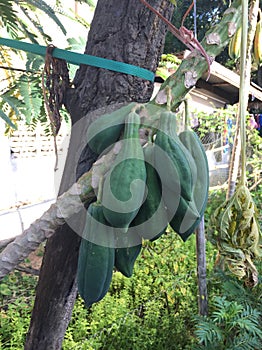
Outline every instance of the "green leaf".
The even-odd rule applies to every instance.
[[[83,52],[84,49],[86,44],[86,39],[82,37],[77,37],[79,38],[72,37],[74,38],[68,38],[67,41],[69,45],[67,48],[67,50],[71,50],[77,52]]]
[[[14,10],[13,5],[13,1],[9,0],[0,0],[0,20],[4,25],[9,33],[13,34],[13,35],[17,34],[17,24],[16,26],[17,18],[17,12]]]
[[[7,284],[1,283],[0,286],[0,294],[6,296],[8,296],[12,295],[12,291],[10,289]]]
[[[39,85],[39,80],[35,77],[30,77],[26,75],[22,75],[24,76],[21,76],[18,82],[17,87],[18,88],[21,95],[22,100],[23,104],[22,109],[22,113],[25,115],[27,123],[30,123],[31,119],[39,116],[41,112],[41,108],[43,104],[43,99],[41,93],[41,89]]]
[[[26,69],[27,71],[38,72],[43,67],[44,63],[44,58],[38,55],[33,54],[31,53],[27,53]]]
[[[92,0],[76,0],[76,2],[83,3],[85,3],[91,7],[95,7],[96,6],[96,2]]]
[[[44,1],[34,0],[27,0],[26,3],[38,9],[47,14],[49,18],[53,20],[58,26],[60,28],[64,35],[66,35],[67,32],[65,28],[59,19],[56,15],[54,9],[50,6]],[[15,0],[17,1],[15,2],[19,4],[19,1]],[[22,7],[21,4],[20,6]]]
[[[0,109],[0,117],[10,126],[14,129],[16,130],[17,128],[18,127],[14,124],[13,123],[9,117]]]
[[[20,117],[20,112],[18,108],[19,102],[19,100],[15,97],[14,97],[8,92],[5,93],[1,95],[2,100],[10,106],[13,110],[17,117]]]

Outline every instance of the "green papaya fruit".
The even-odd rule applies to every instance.
[[[138,214],[132,222],[130,227],[137,227],[136,231],[140,235],[145,239],[154,240],[162,235],[166,230],[168,224],[167,213],[162,197],[162,188],[160,180],[157,172],[155,168],[155,146],[153,143],[149,143],[143,148],[147,176],[146,179],[146,189],[145,198],[143,203],[139,210]]]
[[[114,237],[111,232],[106,232],[109,226],[104,217],[102,206],[96,203],[91,203],[88,209],[84,231],[80,246],[77,273],[77,281],[79,294],[84,299],[86,307],[90,307],[94,303],[102,299],[106,294],[110,286],[113,272],[115,256]],[[104,245],[97,244],[98,236],[102,236],[100,240]]]
[[[134,107],[136,103],[129,103],[129,104],[118,109],[110,113],[104,114],[97,119],[91,123],[87,131],[87,141],[92,151],[99,155],[118,140],[124,127],[126,117]]]
[[[127,232],[129,225],[137,214],[142,204],[145,190],[146,174],[143,151],[140,141],[139,134],[140,122],[140,118],[138,114],[132,111],[128,116],[125,125],[125,131],[122,146],[115,160],[111,169],[106,176],[103,184],[102,197],[103,211],[106,219],[112,226],[122,228],[123,232]]]

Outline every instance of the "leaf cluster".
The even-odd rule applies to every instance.
[[[109,292],[104,299],[85,312],[88,326],[83,328],[79,323],[78,313],[83,309],[79,299],[74,310],[72,319],[67,331],[63,346],[65,350],[74,348],[89,349],[152,349],[164,350],[169,349],[191,349],[194,341],[192,330],[192,315],[197,313],[197,287],[195,257],[195,240],[192,236],[185,244],[174,232],[170,231],[155,242],[144,242],[142,253],[136,262],[133,276],[129,279],[123,276],[119,272],[115,272]],[[208,267],[210,270],[212,258],[209,258],[210,263]],[[213,252],[207,253],[212,256]]]
[[[24,344],[26,335],[30,322],[31,313],[33,305],[34,290],[35,290],[37,281],[36,277],[21,275],[21,273],[16,271],[4,278],[0,285],[0,349],[22,349]]]
[[[0,93],[0,116],[7,124],[10,128],[15,128],[16,121],[20,119],[24,116],[27,121],[35,116],[40,114],[40,104],[43,105],[39,98],[40,91],[35,88],[40,86],[40,77],[39,73],[40,63],[43,64],[43,59],[40,59],[30,54],[24,55],[12,49],[4,49],[0,53],[0,64],[2,67],[5,76],[4,81],[5,90]],[[24,38],[28,39],[33,43],[38,43],[39,41],[50,42],[51,38],[45,33],[39,16],[39,12],[46,14],[52,21],[58,25],[63,34],[66,34],[66,30],[52,8],[44,1],[35,0],[21,1],[0,1],[0,29],[8,34],[12,39],[19,40]],[[18,56],[20,60],[27,60],[25,69],[20,69],[16,70],[13,66],[13,58]],[[33,72],[33,76],[29,74]],[[36,81],[38,76],[38,84]],[[28,115],[32,112],[32,116]]]
[[[4,87],[0,94],[0,117],[7,123],[7,132],[12,132],[16,127],[18,121],[22,119],[33,128],[39,122],[49,129],[42,94],[42,89],[41,74],[43,69],[44,61],[42,57],[29,53],[18,53],[15,50],[3,48],[0,52],[0,63],[4,77],[2,81]],[[37,0],[19,1],[0,1],[0,27],[8,33],[11,38],[19,40],[24,38],[28,39],[33,43],[38,43],[43,40],[47,45],[52,40],[45,32],[40,15],[44,14],[58,26],[63,34],[66,35],[66,30],[56,13],[55,9],[49,5],[44,1]],[[83,48],[85,43],[81,37],[80,39],[69,39],[69,48],[73,47],[78,51],[80,47]],[[21,69],[17,69],[13,65],[15,61],[13,57],[19,57],[19,60],[25,62],[25,68]],[[70,66],[71,74],[72,77],[76,69],[75,66]],[[94,6],[93,1],[84,1],[90,6]],[[77,16],[77,21],[80,21],[81,17]]]
[[[194,129],[200,138],[206,149],[210,149],[221,146],[222,143],[227,143],[230,151],[232,149],[236,131],[236,127],[237,105],[232,106],[228,105],[223,109],[215,109],[213,113],[211,114],[204,112],[193,112],[194,118],[198,120],[198,125]],[[251,116],[247,114],[246,121],[246,143],[247,165],[247,175],[248,185],[258,191],[258,199],[259,197],[259,191],[261,191],[259,180],[261,178],[262,170],[262,165],[261,161],[262,153],[262,147],[261,138],[257,130],[251,127],[251,123],[250,122]],[[216,146],[217,143],[220,146]]]
[[[206,349],[223,350],[251,349],[256,350],[260,349],[262,344],[262,333],[260,325],[262,318],[261,287],[261,283],[251,291],[235,278],[220,271],[213,275],[212,284],[213,293],[210,299],[210,313],[208,317],[195,316],[195,334],[198,340],[198,345],[193,346],[194,350]]]

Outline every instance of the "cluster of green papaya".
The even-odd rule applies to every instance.
[[[98,125],[91,124],[88,137],[90,147],[99,154],[104,151],[121,137],[121,147],[110,169],[105,175],[99,190],[100,195],[96,203],[90,205],[87,214],[86,224],[80,248],[78,266],[78,290],[88,307],[103,298],[109,288],[114,267],[128,278],[132,275],[135,262],[141,250],[143,239],[155,240],[165,233],[168,224],[174,229],[185,242],[198,225],[204,213],[208,197],[209,179],[208,165],[205,152],[199,139],[193,131],[187,129],[178,135],[176,131],[176,115],[170,111],[162,110],[159,116],[158,126],[148,132],[150,136],[146,143],[141,142],[140,133],[141,128],[145,127],[135,106],[131,104],[118,111],[114,119],[107,115],[103,116],[98,119],[101,128],[97,131]]]

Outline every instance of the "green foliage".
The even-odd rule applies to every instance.
[[[215,141],[221,139],[225,142],[225,132],[228,127],[227,123],[230,118],[232,122],[230,133],[226,134],[228,144],[232,148],[236,131],[236,125],[237,105],[229,106],[225,109],[216,109],[212,114],[208,114],[205,112],[198,112],[193,115],[197,117],[199,124],[196,129],[196,131],[204,144],[208,144],[210,140]],[[250,122],[251,116],[247,114],[246,150],[247,160],[247,173],[248,187],[251,187],[256,190],[257,195],[256,196],[258,199],[262,189],[262,185],[260,181],[262,170],[262,165],[261,161],[262,155],[262,147],[261,138],[257,130],[251,127],[251,123]]]
[[[6,116],[2,116],[5,120],[11,127],[16,128],[12,120],[17,121],[15,120],[25,119],[28,124],[37,119],[41,121],[41,114],[44,118],[45,123],[47,120],[44,110],[43,98],[42,97],[41,78],[41,74],[30,74],[26,73],[21,74],[17,78],[13,83],[0,97],[0,107],[3,112]]]
[[[40,75],[29,75],[23,74],[18,80],[16,84],[10,91],[10,93],[17,91],[19,92],[19,99],[17,99],[17,105],[22,113],[25,117],[28,124],[30,123],[32,119],[37,118],[40,114],[43,107],[42,91],[40,84]]]
[[[12,66],[11,51],[18,56],[17,51],[10,49],[9,50],[3,49],[0,54],[0,63],[5,66],[6,81],[7,85],[5,91],[0,96],[0,107],[2,111],[0,116],[10,127],[15,128],[15,122],[24,116],[28,122],[35,114],[39,114],[40,110],[40,104],[42,104],[39,100],[39,93],[40,89],[36,92],[34,83],[36,78],[34,74],[33,78],[26,73],[21,75],[21,70],[16,71]],[[64,34],[66,34],[65,29],[51,7],[44,1],[0,1],[0,29],[4,28],[11,38],[19,40],[26,38],[36,44],[40,39],[47,43],[52,40],[45,32],[42,25],[41,20],[38,16],[37,10],[45,14],[53,21],[55,22]],[[26,63],[26,70],[29,70],[29,66],[31,65],[30,71],[34,70],[36,67],[28,63]],[[19,54],[19,59],[24,61],[26,56]],[[32,57],[34,55],[28,55],[28,62]],[[14,9],[17,4],[17,10]],[[37,85],[40,86],[40,80]],[[32,110],[32,116],[29,115]],[[33,60],[35,64],[37,60]],[[38,71],[40,67],[38,64]]]
[[[35,123],[36,119],[46,123],[47,119],[43,101],[41,83],[41,73],[43,69],[44,59],[31,53],[26,54],[22,53],[17,54],[17,50],[3,48],[0,52],[0,64],[5,66],[6,81],[5,90],[0,92],[0,116],[8,125],[7,130],[14,128],[17,120],[24,119],[28,124],[33,123],[32,127]],[[11,38],[19,40],[25,38],[33,43],[37,43],[42,40],[47,44],[51,42],[52,38],[45,33],[42,14],[47,15],[49,20],[52,20],[58,27],[65,36],[66,30],[62,23],[56,14],[57,7],[53,8],[44,1],[35,0],[21,1],[0,1],[0,29],[3,28],[7,31]],[[78,40],[73,39],[69,39],[69,43],[74,49],[83,51],[85,43],[83,38]],[[13,68],[13,62],[12,58],[14,54],[18,56],[20,61],[24,61],[25,65],[25,70]],[[72,16],[62,13],[73,21],[78,22],[87,27],[88,23],[79,16]],[[75,66],[70,65],[70,75],[72,78],[76,70]],[[95,7],[93,1],[83,1],[91,7]],[[17,10],[14,9],[17,4]]]
[[[36,9],[37,9],[46,14],[51,20],[55,22],[63,33],[66,34],[66,30],[61,22],[55,14],[54,10],[44,1],[34,0],[21,1],[17,0],[13,1],[7,0],[0,0],[0,27],[4,27],[11,36],[11,37],[16,38],[24,34],[26,38],[27,37],[31,38],[31,40],[35,41],[36,32],[40,33],[43,39],[48,38],[43,30],[40,19],[36,15]],[[24,14],[28,21],[25,22],[14,7],[18,5],[19,10]]]
[[[262,290],[261,283],[252,290],[246,287],[234,277],[225,274],[220,271],[213,276],[212,282],[212,289],[210,301],[210,313],[208,317],[194,316],[195,326],[195,334],[199,344],[192,347],[195,350],[205,349],[220,350],[227,350],[248,349],[256,350],[261,349],[262,343],[262,333],[260,325],[262,320],[262,307],[261,294]]]
[[[253,188],[256,192],[256,196],[254,196],[254,200],[257,204],[258,208],[261,204],[261,199],[259,202],[259,198],[261,198],[262,192],[261,173],[262,175],[262,161],[261,163],[262,155],[262,146],[261,137],[257,130],[247,127],[247,140],[246,145],[247,163],[246,161],[247,169],[248,186]],[[260,211],[260,218],[262,221],[262,214]],[[249,126],[249,120],[248,123]]]
[[[0,27],[5,27],[7,30],[11,35],[15,35],[17,32],[17,24],[16,26],[17,18],[17,12],[14,10],[13,5],[13,1],[9,0],[0,0]]]
[[[23,346],[30,321],[30,316],[32,309],[34,292],[36,285],[36,278],[31,276],[22,276],[19,272],[15,272],[5,277],[0,284],[0,349],[8,349],[19,350],[23,348]]]
[[[31,17],[27,10],[28,7],[32,10],[38,9],[47,15],[51,20],[55,22],[65,36],[66,33],[66,29],[65,28],[59,19],[56,15],[55,12],[52,7],[48,5],[45,1],[41,0],[42,1],[36,0],[26,0],[23,7],[23,5],[21,5],[21,1],[17,0],[15,2],[20,5],[23,11],[26,15],[32,22],[37,29],[45,35],[43,31],[41,29],[40,23],[39,23],[32,21]]]
[[[166,80],[170,74],[170,70],[171,70],[175,71],[179,66],[181,64],[181,60],[176,57],[175,55],[169,54],[162,54],[161,59],[158,65],[157,72],[156,70],[156,75],[160,77],[164,80]]]
[[[0,117],[5,121],[7,125],[14,129],[17,129],[17,127],[11,120],[7,115],[8,114],[4,113],[2,109],[0,109]]]
[[[210,315],[206,318],[199,317],[197,305],[196,250],[194,235],[185,244],[174,232],[169,232],[154,242],[144,242],[142,253],[136,263],[133,276],[129,279],[115,271],[109,292],[103,300],[95,304],[90,309],[86,309],[81,298],[77,298],[73,311],[72,317],[63,342],[63,350],[103,350],[129,349],[136,350],[146,350],[150,349],[165,350],[191,350],[210,349],[214,350],[245,349],[251,349],[256,350],[261,348],[261,330],[258,322],[262,322],[262,288],[261,279],[256,287],[252,289],[247,288],[235,278],[220,271],[213,271],[215,256],[214,248],[207,241],[207,272]],[[6,277],[0,284],[0,310],[1,314],[0,329],[0,348],[4,350],[10,349],[19,350],[23,348],[24,343],[29,324],[37,278],[23,275],[17,272]],[[220,339],[225,340],[225,345],[219,346]],[[244,341],[244,347],[238,344],[238,340]],[[262,272],[262,262],[258,271]],[[199,343],[205,340],[207,345]],[[214,203],[208,203],[211,208]]]
[[[225,109],[216,109],[210,114],[203,112],[197,112],[193,115],[198,119],[199,126],[197,128],[197,132],[203,143],[208,143],[208,138],[211,133],[213,133],[216,139],[223,137],[223,132],[227,125],[227,121],[229,118],[233,120],[231,133],[234,134],[235,130],[235,123],[234,123],[236,116],[237,111],[235,106],[229,106]],[[232,137],[228,142],[232,143]]]
[[[77,37],[70,38],[67,40],[69,45],[67,49],[70,50],[78,52],[83,52],[86,44],[86,40],[85,38],[80,36],[81,37],[75,38]]]
[[[72,319],[68,328],[63,345],[63,349],[129,349],[136,350],[157,349],[161,350],[170,349],[191,349],[191,344],[194,340],[192,336],[192,322],[191,315],[197,313],[197,291],[195,257],[195,240],[193,236],[185,244],[174,232],[169,232],[154,242],[144,242],[143,249],[136,263],[133,275],[130,279],[124,277],[119,272],[115,272],[109,292],[103,300],[84,312],[82,301],[78,300],[74,309]],[[84,314],[85,318],[79,321],[79,314]]]

